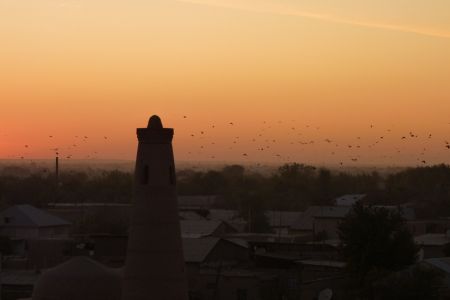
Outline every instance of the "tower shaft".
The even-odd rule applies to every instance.
[[[150,120],[147,128],[139,128],[137,132],[139,142],[138,147],[135,171],[135,192],[133,214],[129,234],[127,257],[124,272],[123,300],[146,300],[150,299],[165,300],[188,300],[186,275],[183,254],[177,203],[174,159],[172,145],[173,129],[163,128],[159,117],[153,116]]]

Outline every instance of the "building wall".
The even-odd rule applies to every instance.
[[[261,279],[256,276],[231,276],[224,274],[217,275],[217,272],[212,271],[205,273],[200,270],[197,274],[195,289],[190,285],[190,300],[213,300],[217,299],[226,300],[280,300],[280,293],[277,279]]]
[[[444,257],[447,255],[445,255],[443,250],[444,248],[444,246],[422,246],[423,251],[424,255],[423,259],[431,258],[435,258]]]
[[[253,300],[273,300],[278,299],[277,294],[274,289],[268,289],[268,285],[277,286],[273,282],[261,280],[255,277],[240,277],[224,276],[219,282],[219,291],[220,299]]]
[[[306,282],[321,279],[333,277],[336,277],[343,274],[344,273],[342,268],[337,268],[326,266],[304,265],[302,265],[301,277],[302,281],[302,282]]]
[[[59,239],[55,239],[39,240],[35,239],[27,242],[28,247],[27,255],[28,261],[27,265],[28,269],[34,269],[38,270],[43,269],[54,267],[64,262],[69,259],[72,251],[73,243],[71,240]]]
[[[221,237],[227,235],[227,234],[236,233],[237,231],[236,229],[224,222],[221,222],[221,223],[211,235],[212,236],[217,237]]]
[[[338,277],[336,278],[331,278],[327,279],[304,282],[301,287],[301,295],[299,299],[303,299],[307,300],[312,299],[317,299],[319,293],[325,289],[331,289],[333,292],[333,300],[342,300],[355,299],[354,295],[344,288],[348,285],[348,279],[345,277]]]
[[[65,238],[69,236],[69,226],[56,226],[52,227],[5,227],[0,230],[0,235],[12,238],[29,240],[27,239],[50,238]]]
[[[326,239],[334,239],[338,238],[338,234],[337,232],[339,224],[341,221],[341,219],[333,218],[315,218],[314,221],[314,235],[316,235],[320,234],[324,232],[326,233]]]
[[[125,259],[127,249],[127,245],[128,237],[124,235],[111,236],[107,235],[104,236],[99,235],[95,236],[91,236],[90,239],[94,245],[94,258],[99,261],[108,266],[113,267],[119,267],[123,266]]]
[[[31,300],[33,286],[29,285],[2,285],[1,296],[0,300],[14,300],[27,299]]]
[[[5,227],[1,229],[0,234],[0,235],[5,236],[12,238],[19,239],[34,239],[39,237],[39,229],[36,227]]]
[[[205,263],[215,262],[222,261],[247,261],[249,258],[249,249],[235,244],[229,241],[221,239],[207,257]]]
[[[300,257],[307,257],[313,259],[319,259],[338,260],[340,257],[338,249],[330,245],[326,244],[318,243],[314,244],[300,243],[293,243],[271,242],[250,242],[250,249],[254,250],[252,252],[267,253],[265,252],[297,256]]]
[[[38,229],[39,238],[43,239],[48,238],[68,238],[69,236],[69,231],[70,227],[68,226],[55,226],[53,227],[42,227]]]

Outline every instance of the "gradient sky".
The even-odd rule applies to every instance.
[[[302,0],[151,0],[88,0],[0,0],[0,158],[46,158],[54,156],[54,147],[65,157],[77,158],[134,159],[136,148],[135,128],[145,126],[149,115],[159,114],[166,126],[175,128],[176,158],[180,160],[235,161],[296,161],[312,163],[377,164],[412,164],[450,162],[450,151],[446,146],[450,139],[450,1],[446,0]]]

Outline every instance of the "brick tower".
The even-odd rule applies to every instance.
[[[173,128],[163,128],[161,120],[158,116],[151,116],[147,128],[137,128],[137,136],[139,141],[135,168],[134,199],[134,207],[130,226],[127,256],[124,271],[122,300],[188,300],[187,278],[184,263],[177,204],[174,157],[172,148]]]

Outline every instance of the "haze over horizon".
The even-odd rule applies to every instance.
[[[256,0],[228,1],[211,0],[145,1],[65,0],[20,1],[0,0],[0,66],[0,159],[30,159],[55,157],[56,147],[61,156],[70,159],[117,159],[134,160],[135,127],[144,127],[151,114],[160,114],[164,125],[175,129],[174,145],[177,159],[183,161],[301,162],[319,164],[342,164],[346,166],[373,165],[426,165],[450,162],[450,84],[450,2],[444,0],[380,1],[333,0],[329,1]]]

